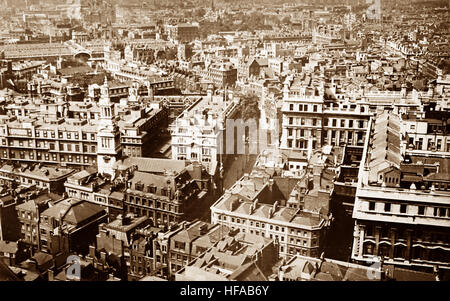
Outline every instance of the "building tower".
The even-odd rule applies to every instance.
[[[98,172],[102,174],[108,174],[113,176],[113,167],[118,158],[121,156],[120,132],[115,120],[114,104],[110,100],[108,84],[106,77],[101,89],[101,93],[99,101],[99,106],[101,111],[100,115],[100,119],[98,127],[97,141],[98,145],[97,158]]]

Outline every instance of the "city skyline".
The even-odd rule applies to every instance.
[[[215,0],[210,1],[4,0],[0,21],[0,281],[226,281],[449,281],[450,271],[450,2],[446,0],[412,1],[369,0],[241,1]],[[216,295],[221,292],[184,287],[180,295]],[[267,294],[266,286],[260,286],[258,294]],[[237,287],[221,290],[236,293]]]

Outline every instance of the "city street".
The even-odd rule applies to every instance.
[[[229,155],[224,165],[224,188],[227,189],[231,187],[234,183],[246,173],[250,173],[256,161],[257,155],[255,154],[249,154],[249,145],[250,144],[246,143],[245,148],[245,154],[235,155]],[[257,141],[252,141],[253,144],[257,143]]]

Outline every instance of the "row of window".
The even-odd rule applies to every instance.
[[[313,136],[311,137],[316,137],[316,131],[314,130],[308,131],[310,130],[301,129],[295,130],[291,128],[288,128],[288,136],[291,137],[295,136],[294,133],[296,133],[296,137],[299,138],[304,137],[308,137]]]
[[[392,259],[397,260],[405,260],[409,255],[411,260],[415,260],[439,262],[448,262],[450,259],[450,252],[446,250],[436,249],[427,249],[423,247],[419,246],[412,247],[409,253],[407,247],[401,245],[397,245],[393,246],[385,244],[379,244],[377,251],[376,246],[373,242],[365,242],[363,248],[363,255],[374,255]],[[391,254],[393,254],[393,258],[391,258]]]
[[[296,140],[295,142],[295,146],[296,148],[305,149],[308,147],[309,140],[303,140],[303,138],[300,140]],[[288,139],[287,142],[288,147],[291,148],[292,148],[294,144],[294,140],[292,139]],[[315,149],[316,149],[317,141],[313,140],[311,141],[312,145],[312,148]],[[312,137],[314,137],[313,135]]]
[[[182,154],[186,155],[187,153],[187,148],[183,146],[184,147],[178,147],[178,153],[184,155]],[[202,155],[211,155],[211,149],[209,148],[202,148]],[[194,153],[194,152],[190,155],[197,157],[197,153]]]
[[[58,138],[61,139],[73,139],[78,140],[79,138],[79,133],[77,132],[59,132],[58,134]],[[36,130],[35,135],[37,137],[42,137],[46,138],[50,137],[52,138],[56,138],[56,133],[53,131],[45,131],[41,130],[41,131]],[[85,133],[83,132],[81,136],[82,136],[82,140],[88,140],[88,136],[92,141],[96,140],[96,134],[92,133]]]
[[[21,183],[28,184],[35,184],[39,187],[49,187],[49,184],[46,182],[32,179],[28,178],[21,177]]]
[[[173,253],[171,253],[171,259],[174,260],[182,261],[186,263],[186,265],[188,261],[188,257],[186,255],[182,255]]]
[[[129,212],[137,214],[139,216],[147,216],[151,218],[155,218],[157,222],[161,222],[165,224],[173,222],[177,222],[178,220],[177,216],[172,214],[162,213],[158,211],[153,210],[149,210],[128,206],[128,210]]]
[[[124,138],[124,137],[121,139],[122,143],[128,143],[141,144],[142,142],[140,138]]]
[[[82,155],[69,155],[59,154],[59,161],[64,162],[72,162],[81,163]],[[58,161],[58,155],[55,153],[51,154],[51,158],[49,153],[44,153],[44,155],[39,151],[36,156],[36,160],[41,160],[45,159],[45,161]],[[35,160],[35,156],[33,151],[19,151],[18,159],[24,159]],[[95,158],[91,158],[87,156],[83,156],[83,163],[96,163]],[[14,159],[16,158],[16,152],[11,150],[9,158]],[[8,158],[8,154],[7,151],[3,151],[2,158]]]
[[[355,124],[356,126],[356,128],[360,128],[361,129],[365,128],[365,121],[363,120],[357,120],[349,119],[351,120],[343,119],[325,118],[324,121],[324,126],[328,126],[337,127],[339,121],[339,126],[342,128],[355,128]]]
[[[349,120],[345,119],[340,119],[339,127],[344,128],[355,128],[364,129],[365,127],[365,121],[363,120],[356,120],[356,121],[352,119]],[[289,120],[289,125],[305,125],[320,126],[320,120],[315,118],[310,120],[312,121],[308,123],[307,125],[306,123],[306,119],[304,118],[298,118],[296,119],[297,123],[294,123],[294,117],[289,117],[288,122]],[[324,121],[323,126],[328,127],[326,126],[338,127],[338,119],[329,118],[325,118]]]
[[[314,105],[302,104],[289,104],[289,109],[290,111],[307,112],[318,112],[318,110],[319,106],[315,104]]]
[[[357,105],[354,104],[350,105],[342,105],[341,109],[339,105],[340,104],[333,105],[333,103],[330,103],[330,105],[326,105],[325,104],[324,109],[328,109],[335,110],[333,109],[339,110],[337,109],[346,110],[354,111],[357,109]],[[364,113],[366,110],[367,109],[363,106],[360,106],[360,112]]]
[[[243,225],[247,224],[251,226],[251,227],[255,227],[260,228],[264,230],[266,229],[266,224],[262,222],[254,221],[251,220],[232,217],[227,216],[223,215],[219,215],[217,219],[224,221],[228,221],[232,223],[243,224]],[[309,237],[309,233],[310,232],[301,230],[290,228],[286,231],[287,228],[280,226],[269,224],[269,230],[279,232],[285,232],[285,231],[292,235],[295,235],[305,237]]]
[[[408,141],[408,146],[412,145],[413,148],[417,150],[426,150],[430,151],[434,150],[441,151],[449,151],[450,149],[450,142],[447,143],[447,149],[445,149],[445,143],[444,145],[442,139],[438,138],[428,138],[427,144],[425,146],[423,138],[418,138],[416,141],[414,137],[409,137]]]
[[[59,150],[62,151],[66,151],[70,152],[71,151],[80,152],[80,145],[78,144],[68,144],[60,143],[59,146]],[[90,145],[92,146],[84,145],[83,146],[83,151],[84,153],[88,153],[89,151],[92,153],[96,153],[96,145]],[[52,143],[50,143],[50,150],[54,150],[54,144]],[[38,145],[39,147],[39,142]]]
[[[320,123],[320,119],[315,118],[311,119],[308,119],[299,117],[294,119],[294,117],[289,117],[289,123],[290,125],[294,125],[294,120],[296,121],[295,125],[305,125],[318,126],[322,125]]]
[[[33,219],[32,218],[32,214],[29,212],[19,210],[18,213],[18,215],[22,217],[23,219],[27,218],[29,220]]]
[[[390,240],[392,235],[396,239],[403,240],[407,240],[410,235],[413,241],[439,242],[450,242],[450,234],[418,230],[410,231],[405,228],[392,230],[394,229],[383,227],[378,230],[378,234],[380,238]],[[366,237],[370,237],[374,238],[376,233],[376,227],[373,225],[366,225],[364,232]]]
[[[265,230],[260,231],[258,230],[250,229],[249,232],[251,234],[257,235],[259,236],[266,237],[266,233]],[[278,241],[284,242],[285,240],[284,236],[279,235],[269,234],[270,239],[272,239],[278,242],[280,242]],[[247,229],[243,228],[238,228],[240,232],[246,233],[247,231]],[[233,227],[231,227],[234,231],[236,228],[232,226]]]
[[[70,144],[60,143],[59,146],[59,150],[62,151],[72,151],[77,152],[79,153],[81,149],[79,144]],[[42,148],[40,147],[48,148],[51,150],[56,150],[55,143],[54,143],[46,141],[37,141],[36,144],[36,148]],[[84,145],[83,146],[83,152],[88,153],[86,152],[96,153],[96,145],[90,145],[92,146]],[[14,143],[16,141],[10,141],[9,146],[24,146],[24,141],[20,139],[18,145]],[[34,140],[28,140],[26,146],[29,147],[35,147],[33,141]],[[2,145],[6,145],[6,140],[2,140]]]
[[[270,234],[268,237],[276,242],[280,242],[284,244],[285,240],[284,236],[282,236]],[[260,232],[260,231],[249,230],[250,234],[251,234],[259,235],[265,237],[265,235],[264,231]],[[308,247],[308,245],[307,240],[301,240],[297,239],[297,245],[301,245],[303,242],[303,247]],[[280,250],[279,250],[282,254],[284,251],[284,246],[280,245]],[[305,253],[301,253],[306,256],[306,250],[306,249],[297,248],[297,250],[303,250]],[[314,247],[316,243],[315,239],[312,242],[312,246]],[[291,244],[295,244],[295,240],[291,238]],[[240,229],[241,231],[245,233],[247,229]],[[295,248],[291,247],[290,246],[290,250],[295,250]],[[294,252],[290,252],[291,255]]]
[[[309,246],[308,245],[308,241],[307,240],[303,240],[291,238],[290,241],[291,244],[303,245],[305,247]],[[312,240],[311,243],[312,246],[315,246],[316,242],[316,240]]]
[[[417,208],[417,214],[420,215],[426,216],[443,217],[450,217],[450,210],[449,208],[439,207],[429,207],[422,205],[416,206],[414,205],[400,204],[399,208],[395,212],[393,211],[393,207],[391,203],[386,202],[383,206],[384,212],[401,213],[404,214],[408,213],[411,207],[413,208]],[[378,202],[370,201],[369,204],[369,211],[375,211],[376,209],[376,203]],[[432,208],[432,213],[430,214],[431,210],[425,210],[428,208]]]
[[[26,223],[22,224],[22,232],[26,232],[24,231],[30,232],[30,231],[34,233],[36,232],[36,225],[28,224],[29,223]]]
[[[298,248],[290,247],[289,250],[289,254],[292,255],[299,255],[308,256],[308,252],[307,249]]]
[[[179,207],[179,206],[166,202],[162,202],[162,201],[143,198],[135,196],[129,195],[128,198],[129,202],[138,205],[160,209],[178,213]],[[168,190],[166,189],[161,189],[161,195],[166,196],[168,196]],[[153,190],[147,191],[151,193],[156,193],[156,187],[149,187],[155,190]]]
[[[362,140],[364,136],[364,132],[362,131],[358,131],[355,133],[352,131],[346,131],[342,130],[340,131],[330,130],[332,131],[328,131],[328,135],[323,138],[326,143],[331,135],[331,141],[329,142],[335,142],[334,146],[335,145],[338,145],[339,139],[342,140],[350,142],[354,141],[355,136],[353,135],[356,134],[356,139],[358,143],[362,142]],[[337,138],[337,134],[339,134],[339,138]]]

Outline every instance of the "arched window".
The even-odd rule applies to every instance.
[[[391,246],[388,244],[384,243],[379,245],[379,255],[383,257],[388,257],[390,256],[390,252]]]
[[[424,259],[425,251],[425,249],[423,247],[419,246],[415,246],[414,248],[413,246],[412,258],[415,259],[421,260]]]
[[[374,250],[375,244],[371,242],[366,242],[365,244],[364,242],[363,253],[365,255],[374,255]]]
[[[394,251],[394,257],[397,258],[405,259],[406,257],[406,247],[402,245],[396,245]]]

